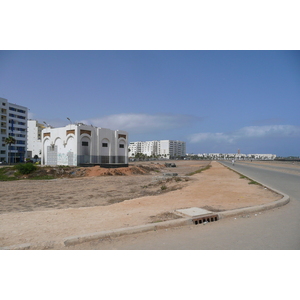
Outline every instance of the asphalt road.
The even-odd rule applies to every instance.
[[[289,195],[291,200],[288,204],[282,207],[259,213],[223,219],[217,222],[209,223],[205,225],[196,225],[131,235],[87,244],[76,245],[75,249],[113,249],[150,250],[154,249],[161,250],[252,250],[300,250],[300,177],[299,166],[295,166],[291,164],[283,167],[266,166],[257,162],[253,163],[247,163],[237,162],[233,168],[237,171],[242,173],[270,187],[272,187]],[[223,163],[226,164],[231,167],[231,163]]]

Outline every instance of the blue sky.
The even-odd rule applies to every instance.
[[[239,149],[244,153],[270,153],[282,156],[300,156],[300,51],[170,51],[0,51],[0,96],[30,109],[30,118],[56,126],[63,126],[69,123],[67,116],[74,122],[82,122],[96,126],[129,131],[130,141],[162,139],[186,140],[188,153],[204,153],[208,152],[235,153]]]

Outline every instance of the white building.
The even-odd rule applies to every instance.
[[[252,159],[267,160],[273,160],[277,157],[276,156],[275,154],[248,154],[247,157],[251,159],[252,157]]]
[[[275,154],[251,154],[231,153],[201,153],[203,154],[198,154],[198,157],[212,159],[225,159],[232,160],[230,159],[241,160],[249,160],[253,159],[262,160],[273,160],[277,157],[276,156]]]
[[[40,158],[41,158],[42,150],[42,130],[46,127],[42,124],[38,123],[38,121],[34,120],[28,120],[27,123],[27,158],[33,159],[36,155]]]
[[[57,128],[52,128],[48,127],[42,130],[42,165],[66,165],[75,166],[85,164],[114,165],[128,165],[128,133],[124,131],[118,130],[114,131],[109,129],[94,127],[80,123],[78,124],[72,124],[65,127]]]
[[[1,123],[0,128],[0,161],[3,162],[3,161],[15,163],[18,162],[24,162],[26,157],[27,145],[27,120],[28,110],[26,107],[11,103],[9,103],[7,99],[0,98],[0,119]],[[10,146],[5,144],[5,139],[11,136],[15,139],[16,143]]]
[[[175,140],[160,140],[158,146],[158,155],[163,156],[169,159],[171,158],[182,157],[186,156],[186,142]]]
[[[143,142],[130,142],[129,146],[128,147],[128,151],[129,151],[128,155],[134,157],[137,153],[141,153],[141,143]]]
[[[141,153],[142,153],[148,156],[157,155],[157,151],[158,141],[146,141],[141,143]]]
[[[130,157],[134,157],[137,153],[141,153],[146,155],[149,156],[160,156],[169,159],[171,158],[182,157],[186,155],[186,143],[181,141],[173,140],[162,140],[158,141],[132,142],[129,145],[130,152]]]

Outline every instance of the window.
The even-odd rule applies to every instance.
[[[88,146],[88,142],[83,141],[82,144],[82,146]]]
[[[108,143],[102,143],[102,147],[108,147]]]
[[[124,148],[124,144],[119,144],[119,148]]]

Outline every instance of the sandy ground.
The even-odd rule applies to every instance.
[[[258,185],[248,184],[247,179],[241,179],[239,175],[216,162],[211,162],[211,168],[198,174],[187,176],[185,175],[204,166],[209,162],[193,161],[176,161],[177,168],[166,168],[158,165],[156,170],[144,175],[129,174],[124,176],[99,176],[103,170],[98,167],[91,168],[87,177],[70,179],[63,179],[40,181],[26,181],[0,182],[0,247],[29,243],[36,244],[37,246],[47,244],[46,248],[55,248],[55,245],[61,243],[66,237],[121,228],[134,226],[172,219],[177,217],[173,212],[177,209],[192,207],[199,207],[214,211],[219,211],[258,205],[271,202],[281,198],[281,196]],[[175,173],[179,174],[171,180],[168,176],[162,177],[163,173]]]

